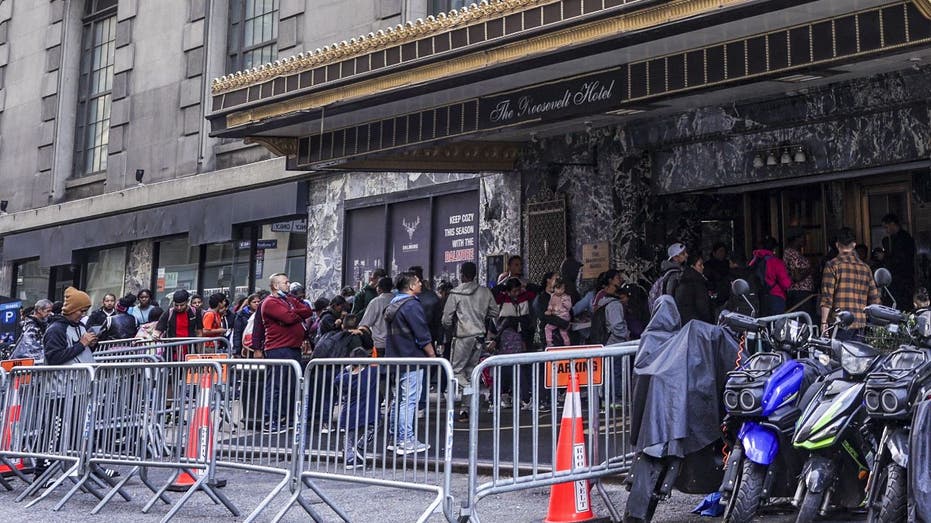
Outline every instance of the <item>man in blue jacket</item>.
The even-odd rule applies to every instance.
[[[422,307],[418,297],[423,288],[421,280],[413,273],[405,272],[397,276],[396,287],[399,292],[392,300],[384,313],[388,328],[386,343],[386,356],[390,358],[412,358],[435,357],[431,333]],[[399,380],[399,395],[390,412],[390,423],[395,435],[394,443],[388,446],[388,451],[393,450],[399,455],[426,452],[430,447],[416,439],[413,423],[422,389],[423,369],[400,371]]]

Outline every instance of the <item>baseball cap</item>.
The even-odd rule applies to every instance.
[[[190,294],[187,290],[181,289],[176,291],[173,295],[172,300],[175,303],[184,303],[190,300]]]
[[[674,257],[686,251],[685,245],[681,243],[675,243],[670,245],[667,249],[667,259],[670,260]]]

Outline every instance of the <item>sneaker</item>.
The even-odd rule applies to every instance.
[[[405,455],[425,452],[430,449],[430,445],[413,440],[402,443],[400,443],[395,450],[396,454],[401,455]]]
[[[457,417],[455,421],[463,423],[467,423],[470,421],[470,417],[468,412],[463,410],[459,412]]]
[[[418,410],[417,415],[417,419],[422,419],[424,418],[426,413],[426,409],[422,408]]]
[[[263,428],[263,434],[279,434],[285,432],[285,429],[276,423],[266,423]]]
[[[512,402],[511,398],[509,394],[502,394],[500,403],[502,409],[508,409],[512,407]]]
[[[335,431],[331,426],[330,424],[323,424],[321,428],[320,429],[320,434],[328,434]]]
[[[521,401],[521,405],[520,410],[523,411],[532,411],[533,409],[533,403],[530,401]]]
[[[363,460],[359,458],[354,458],[346,461],[344,466],[345,470],[353,470],[357,469],[364,468],[365,465]]]
[[[115,478],[120,477],[120,473],[116,470],[107,468],[99,468],[96,472],[101,475],[111,479]]]
[[[551,407],[548,403],[544,403],[539,405],[538,410],[539,413],[548,413],[551,411]]]

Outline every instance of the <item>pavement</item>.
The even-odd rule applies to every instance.
[[[22,520],[46,523],[65,523],[88,522],[104,523],[125,522],[139,523],[160,521],[169,508],[163,504],[156,505],[149,514],[141,514],[140,510],[147,500],[147,492],[137,480],[132,480],[127,489],[133,501],[127,502],[117,498],[95,516],[88,514],[97,502],[90,494],[79,494],[58,513],[51,508],[64,493],[64,489],[31,508],[14,501],[17,492],[0,492],[0,516],[10,516]],[[334,481],[318,481],[317,486],[349,515],[351,521],[371,521],[407,523],[415,521],[432,499],[427,493]],[[213,504],[203,493],[197,493],[177,516],[176,521],[195,521],[209,523],[228,523],[241,521],[277,483],[275,476],[248,471],[222,469],[217,476],[228,480],[228,486],[220,490],[243,512],[241,517],[233,517],[220,506]],[[487,497],[478,503],[477,512],[483,521],[524,522],[541,521],[547,514],[549,488],[533,488],[523,491]],[[700,502],[702,497],[675,493],[670,499],[660,505],[653,521],[657,523],[706,523],[720,520],[689,515],[689,511]],[[784,508],[768,510],[758,521],[780,523],[794,522],[795,515]],[[620,484],[608,483],[606,487],[611,502],[622,512],[627,493]],[[327,523],[341,520],[308,490],[306,497]],[[453,474],[452,489],[458,504],[467,488],[467,475]],[[262,514],[258,521],[270,521],[287,499],[283,493],[275,499],[270,510]],[[295,507],[284,517],[286,522],[309,521],[308,517],[300,507]],[[593,495],[593,505],[596,516],[607,517],[609,513],[599,495]],[[861,521],[866,519],[842,515],[824,522]],[[167,480],[169,471],[152,473],[153,480]],[[441,514],[434,514],[428,521],[440,522],[445,520]],[[490,481],[490,477],[481,477],[480,482]],[[171,493],[172,502],[180,495]],[[19,492],[22,485],[13,483]]]

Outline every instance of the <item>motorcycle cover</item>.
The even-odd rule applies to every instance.
[[[908,490],[910,499],[909,501],[911,517],[907,520],[922,523],[931,523],[931,440],[928,436],[931,431],[931,399],[918,404],[913,415],[912,426],[910,433],[910,455],[907,469],[909,478]]]
[[[699,450],[721,438],[720,424],[724,414],[720,399],[727,379],[727,372],[734,369],[738,351],[738,342],[721,327],[694,320],[680,328],[681,321],[674,299],[669,295],[660,297],[654,308],[654,314],[642,336],[635,360],[631,432],[633,445],[638,450],[665,444],[664,455],[682,457]]]

